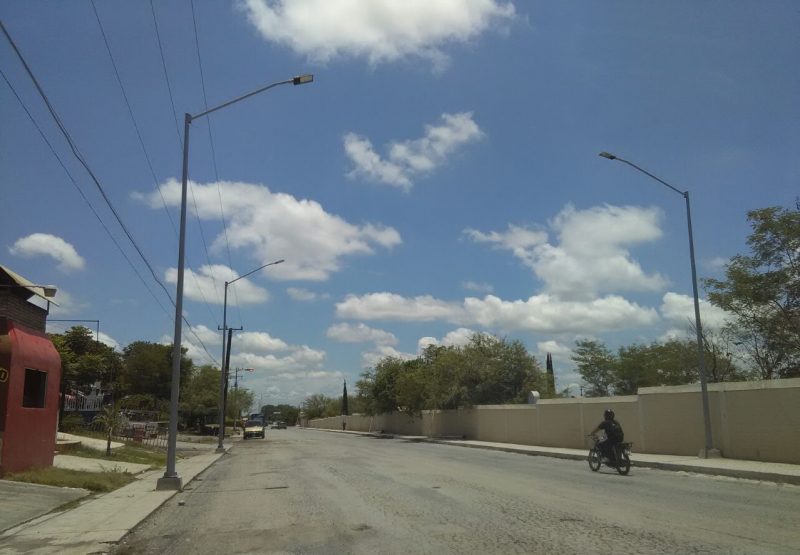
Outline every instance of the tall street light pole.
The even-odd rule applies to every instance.
[[[227,294],[228,286],[237,281],[269,266],[280,264],[285,261],[281,259],[276,261],[265,264],[249,272],[230,281],[226,281],[224,285],[223,323],[222,332],[222,355],[220,387],[220,394],[218,412],[218,422],[219,426],[218,433],[218,442],[217,451],[221,452],[225,450],[223,445],[224,437],[225,388],[227,382],[229,358],[226,353],[230,348],[230,340],[226,348],[225,332],[228,328],[226,319],[227,309]]]
[[[714,451],[713,446],[706,372],[700,312],[696,270],[689,191],[682,191],[633,163],[605,151],[598,153],[600,157],[621,162],[630,166],[684,197],[686,206],[692,282],[694,301],[695,323],[699,373],[700,377],[705,439],[705,447],[700,453],[700,458],[708,458]]]
[[[177,277],[172,365],[172,371],[169,432],[166,470],[164,476],[157,481],[157,489],[164,490],[182,490],[182,481],[176,470],[176,447],[180,378],[181,346],[182,333],[185,244],[189,154],[189,137],[190,125],[193,120],[200,118],[245,99],[278,86],[288,84],[299,85],[313,82],[313,75],[306,74],[287,80],[273,83],[224,103],[193,116],[186,112],[184,126],[180,228],[179,239],[178,268]]]

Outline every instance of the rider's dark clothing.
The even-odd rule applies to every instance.
[[[600,442],[599,445],[602,456],[614,460],[613,451],[614,447],[622,442],[624,438],[624,434],[621,425],[613,419],[603,421],[598,425],[598,429],[604,430],[606,436],[605,440]]]

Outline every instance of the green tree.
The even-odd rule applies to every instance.
[[[727,265],[724,280],[709,279],[704,281],[710,301],[733,315],[735,320],[728,330],[737,335],[738,342],[744,347],[762,379],[800,376],[800,209],[790,210],[779,207],[770,207],[749,212],[747,216],[753,230],[747,240],[752,254],[734,256]]]
[[[170,400],[172,364],[172,346],[142,341],[135,341],[123,349],[123,367],[118,380],[120,393],[125,396],[144,396],[152,398],[154,406],[160,400]],[[185,384],[192,369],[192,361],[184,356],[186,349],[182,349],[181,370],[181,383]]]
[[[74,326],[62,334],[48,334],[51,340],[61,356],[63,380],[80,389],[85,388],[99,380],[107,389],[112,378],[118,375],[122,365],[121,355],[104,343],[96,341],[91,330],[83,326]]]
[[[474,334],[466,346],[428,346],[419,357],[409,360],[387,357],[379,361],[374,369],[366,371],[357,383],[357,398],[369,414],[399,411],[415,415],[426,409],[450,409],[478,404],[525,403],[529,389],[542,389],[545,383],[545,378],[537,362],[518,341],[509,341],[486,334]]]
[[[230,419],[237,420],[244,414],[249,414],[250,408],[253,404],[254,400],[254,395],[252,391],[239,387],[241,388],[229,390],[228,395],[226,409],[226,417]]]
[[[576,347],[571,358],[576,364],[579,373],[588,386],[585,393],[587,397],[608,396],[615,379],[614,372],[615,358],[604,343],[594,340],[576,340]]]
[[[107,458],[111,456],[111,441],[115,431],[119,427],[121,420],[119,413],[116,406],[110,404],[103,407],[101,411],[95,416],[94,421],[99,423],[105,431],[107,439],[106,454]]]
[[[302,405],[306,416],[309,420],[326,416],[329,408],[336,400],[322,394],[313,394],[305,399]],[[330,415],[334,416],[335,414]]]
[[[220,369],[210,365],[204,365],[193,370],[182,387],[182,392],[180,402],[180,410],[187,423],[191,426],[195,424],[203,425],[214,421],[218,417],[220,390]]]

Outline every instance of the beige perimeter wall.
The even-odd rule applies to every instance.
[[[704,431],[700,385],[643,388],[634,396],[540,400],[537,405],[494,405],[446,411],[425,411],[417,418],[398,413],[371,416],[355,415],[345,417],[348,431],[381,431],[394,434],[439,437],[455,436],[482,441],[574,448],[588,448],[587,434],[600,422],[605,408],[613,409],[625,432],[625,440],[634,442],[634,452],[682,455],[697,455],[704,445]],[[800,379],[708,384],[713,443],[726,457],[742,459],[800,464]],[[309,421],[308,426],[325,429],[342,429],[342,416]]]

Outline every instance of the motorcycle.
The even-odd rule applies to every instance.
[[[588,455],[588,463],[592,471],[598,471],[603,464],[616,469],[619,474],[626,475],[629,473],[631,465],[630,456],[632,443],[618,443],[613,450],[612,459],[604,459],[600,446],[601,442],[599,438],[593,435],[588,435],[595,442]]]

